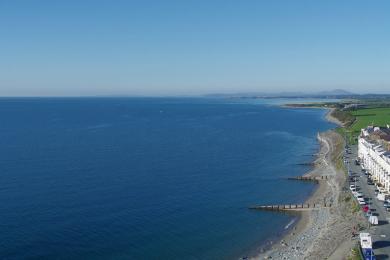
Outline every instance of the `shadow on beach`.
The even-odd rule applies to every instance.
[[[376,259],[378,260],[382,260],[389,259],[389,256],[386,254],[378,254],[380,255],[375,255]]]

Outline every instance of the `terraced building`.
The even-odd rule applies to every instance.
[[[366,128],[361,130],[361,133],[358,140],[358,156],[362,165],[367,171],[371,176],[372,179],[378,187],[380,192],[386,194],[390,194],[390,127],[381,127],[369,126]]]

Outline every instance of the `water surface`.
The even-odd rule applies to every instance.
[[[332,127],[323,118],[325,111],[316,109],[283,109],[265,104],[221,99],[137,98],[84,98],[54,99],[0,99],[0,199],[1,233],[0,256],[7,259],[35,258],[40,259],[232,259],[246,255],[269,238],[281,233],[291,220],[291,216],[268,212],[249,211],[246,206],[257,204],[301,202],[314,190],[314,184],[288,181],[284,178],[302,174],[309,169],[296,164],[312,160],[311,156],[318,148],[316,133]]]

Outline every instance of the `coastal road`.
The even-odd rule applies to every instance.
[[[356,185],[360,188],[360,192],[362,193],[369,205],[373,214],[378,216],[379,225],[375,226],[371,226],[367,231],[372,235],[373,241],[373,248],[377,259],[390,259],[390,212],[387,212],[383,205],[383,202],[377,199],[375,193],[375,185],[367,185],[367,178],[364,174],[360,165],[355,165],[355,160],[357,157],[357,145],[350,146],[351,150],[351,154],[345,153],[345,157],[346,156],[349,163],[350,172],[357,177]]]

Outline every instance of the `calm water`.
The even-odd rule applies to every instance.
[[[214,99],[145,99],[91,98],[87,99],[0,99],[0,257],[7,259],[37,258],[45,259],[233,259],[245,255],[258,247],[267,239],[281,233],[293,217],[274,213],[249,211],[246,207],[253,204],[303,201],[314,189],[313,184],[285,180],[284,177],[302,174],[308,169],[296,164],[310,161],[318,146],[315,138],[317,132],[333,127],[323,119],[325,110],[282,109],[275,106]]]

